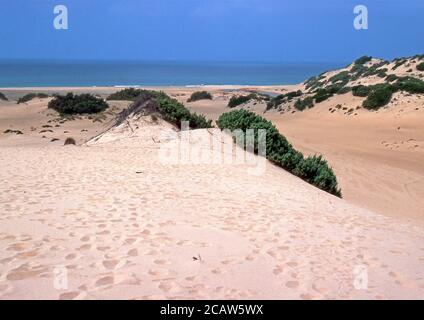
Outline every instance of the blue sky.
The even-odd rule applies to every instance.
[[[390,59],[396,57],[424,53],[424,0],[294,0],[113,0],[0,0],[0,58],[51,59],[155,60],[218,61],[310,62],[347,62],[365,54]],[[353,27],[353,7],[358,4],[365,4],[369,10],[369,30],[356,31]],[[58,4],[67,5],[69,12],[69,30],[59,31],[53,28],[53,7]]]

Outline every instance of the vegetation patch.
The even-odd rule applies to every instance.
[[[27,102],[35,98],[48,98],[49,96],[48,94],[42,93],[29,93],[18,99],[17,104],[19,104]]]
[[[201,100],[212,100],[213,98],[213,97],[209,92],[205,91],[200,91],[198,92],[194,92],[187,101],[188,102],[193,102]]]
[[[363,97],[367,97],[371,91],[371,87],[366,86],[362,85],[360,85],[352,87],[352,94],[355,96]]]
[[[307,97],[304,99],[299,99],[295,102],[294,106],[297,110],[302,111],[306,109],[307,108],[311,108],[314,106],[314,102],[313,97]]]
[[[274,108],[277,108],[280,104],[291,102],[294,98],[299,97],[303,94],[301,90],[296,90],[298,91],[294,91],[279,95],[278,96],[271,99],[270,100],[267,104],[267,110]]]
[[[266,130],[266,156],[269,160],[310,183],[334,195],[341,197],[341,192],[338,186],[337,180],[332,169],[328,165],[326,161],[320,156],[316,156],[305,158],[301,153],[294,149],[284,136],[280,134],[274,125],[269,121],[247,110],[235,110],[221,115],[217,122],[220,129],[228,129],[232,131],[239,129],[244,132],[248,129],[255,129],[255,137],[254,141],[255,145],[255,153],[259,154],[258,145],[258,129],[262,129]]]
[[[372,57],[370,56],[363,56],[361,57],[356,60],[355,60],[354,64],[357,65],[362,65],[372,60]]]
[[[145,90],[132,88],[126,88],[128,89],[123,89],[110,95],[105,99],[108,100],[112,100],[121,101],[119,100],[128,101],[135,101],[136,98],[142,94]]]
[[[416,78],[410,77],[401,77],[397,79],[397,81],[393,84],[395,92],[396,91],[405,91],[412,94],[420,94],[424,93],[424,81],[421,80]]]
[[[52,100],[48,103],[48,108],[55,110],[62,114],[74,115],[72,114],[90,114],[102,112],[108,108],[108,104],[104,100],[93,95],[89,94],[74,95],[73,93],[68,93],[67,95],[63,96],[58,95]]]
[[[363,107],[370,110],[376,110],[383,106],[387,105],[390,101],[394,92],[394,88],[390,85],[386,84],[381,84],[383,85],[376,85],[371,87],[371,90],[367,97],[368,98],[363,101]]]
[[[212,128],[212,121],[207,119],[202,115],[192,113],[181,103],[162,92],[143,90],[131,106],[120,113],[117,118],[117,124],[123,122],[131,113],[138,112],[137,110],[143,110],[148,112],[157,119],[154,114],[155,112],[161,115],[164,120],[168,121],[181,128],[181,121],[188,121],[191,128],[195,129],[202,128]]]
[[[397,81],[395,80],[399,79],[397,75],[393,74],[389,74],[391,75],[387,75],[386,80],[386,81],[390,82]]]
[[[320,102],[324,101],[333,96],[333,93],[327,89],[325,88],[321,88],[317,90],[316,89],[315,95],[312,97],[314,98],[316,103],[320,103]]]
[[[251,93],[251,94],[244,96],[243,95],[239,96],[235,96],[231,97],[230,102],[229,100],[228,106],[229,108],[233,108],[246,103],[251,100],[257,100],[261,101],[262,99],[259,95],[255,93]]]
[[[419,71],[424,71],[424,62],[420,62],[422,63],[417,64],[416,69]]]

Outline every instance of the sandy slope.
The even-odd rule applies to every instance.
[[[239,107],[254,111],[272,121],[294,146],[306,154],[323,154],[335,171],[340,183],[344,198],[355,204],[389,216],[424,221],[424,96],[410,96],[397,93],[388,107],[376,112],[370,112],[360,108],[362,99],[348,94],[334,97],[309,110],[293,113],[287,112],[281,113],[275,110],[264,113],[266,108],[265,104],[249,104]],[[205,114],[212,119],[217,119],[219,115],[230,110],[226,106],[229,101],[222,98],[218,93],[215,101],[203,101],[187,104],[192,110]]]
[[[422,298],[424,294],[424,237],[421,228],[385,218],[350,205],[309,185],[270,164],[262,177],[247,175],[247,165],[187,165],[183,166],[161,165],[157,153],[161,143],[128,139],[84,147],[3,147],[0,156],[2,182],[0,195],[1,221],[0,244],[1,252],[0,287],[2,298],[117,298],[124,299],[173,298],[281,298],[309,299],[317,298]],[[69,286],[67,290],[54,290],[54,275],[59,265],[68,269]],[[356,267],[362,265],[368,268],[368,290],[354,289]],[[162,129],[163,125],[153,125],[149,132]],[[194,134],[210,134],[203,130]]]
[[[105,298],[134,299],[169,298],[327,299],[336,298],[424,298],[424,234],[422,225],[409,223],[397,218],[385,217],[354,205],[323,192],[270,164],[262,176],[248,175],[248,164],[195,164],[173,165],[162,163],[158,153],[161,147],[173,148],[172,138],[163,139],[163,130],[173,130],[163,122],[146,119],[130,120],[133,131],[125,125],[83,146],[62,146],[65,136],[74,135],[80,143],[107,128],[108,119],[101,123],[86,119],[65,122],[47,135],[60,137],[60,141],[53,142],[39,134],[39,127],[58,117],[45,109],[46,101],[35,100],[24,107],[3,103],[0,109],[0,130],[11,127],[22,130],[24,135],[0,135],[0,142],[0,289],[0,298],[98,299]],[[328,156],[339,154],[348,169],[347,155],[358,152],[357,161],[369,158],[345,143],[338,153],[335,148],[342,145],[341,128],[339,139],[321,141],[325,131],[315,125],[317,117],[339,117],[343,129],[353,122],[353,117],[317,109],[308,121],[307,113],[287,115],[287,125],[282,122],[297,147],[305,142],[305,149],[324,145],[320,150]],[[201,137],[215,137],[211,131],[199,130],[190,139],[192,147],[207,152],[210,148]],[[375,184],[365,175],[363,189],[378,191],[395,182],[375,179]],[[65,269],[68,275],[68,288],[57,288],[58,276]],[[213,103],[198,102],[190,107],[201,109],[209,108],[218,115]],[[360,139],[372,150],[373,143],[362,126]],[[354,285],[368,276],[368,289],[355,289]],[[378,177],[385,176],[370,161],[368,169]],[[389,178],[396,159],[387,163],[385,177]],[[352,170],[351,177],[364,176],[362,169]],[[343,185],[349,182],[334,163]],[[217,97],[218,107],[225,106],[225,97]],[[296,129],[311,133],[307,136],[296,136]],[[378,149],[384,157],[388,151],[382,143]],[[404,178],[395,171],[397,181]],[[367,273],[356,274],[365,267]],[[250,106],[260,111],[260,105]],[[184,94],[173,90],[174,95]]]

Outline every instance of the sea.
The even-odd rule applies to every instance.
[[[344,66],[348,63],[272,63],[250,62],[151,62],[129,61],[68,61],[34,60],[0,60],[0,87],[72,87],[87,86],[91,87],[102,86],[191,86],[214,85],[279,85],[300,83],[310,77],[326,71],[336,69]]]

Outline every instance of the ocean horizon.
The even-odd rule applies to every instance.
[[[76,61],[58,60],[54,61],[48,60],[10,60],[2,59],[0,63],[0,87],[64,87],[129,86],[190,86],[213,85],[286,85],[300,83],[308,78],[329,70],[336,69],[344,66],[348,63],[286,63],[264,62],[169,62],[119,61]]]

